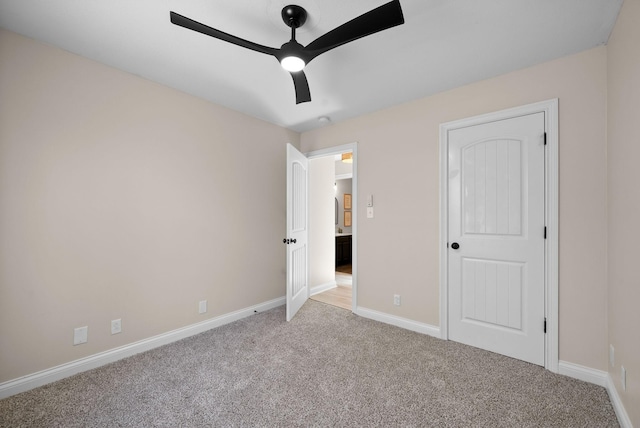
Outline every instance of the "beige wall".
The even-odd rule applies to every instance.
[[[637,164],[640,159],[640,130],[637,125],[640,114],[640,51],[637,46],[640,39],[640,1],[626,0],[624,4],[608,46],[608,219],[609,230],[608,251],[608,269],[609,291],[608,299],[609,343],[615,347],[615,366],[608,369],[634,426],[640,426],[640,306],[640,266],[636,258],[640,252],[637,245],[640,240],[640,169]],[[623,391],[620,381],[620,368],[622,364],[627,369],[627,391]]]
[[[0,42],[0,382],[12,379],[285,295],[285,262],[282,238],[285,234],[285,143],[299,144],[300,135],[17,35],[2,30]],[[73,327],[89,326],[89,343],[72,347]],[[122,318],[123,334],[110,335],[110,319]],[[209,312],[198,316],[198,301],[208,299]]]
[[[606,48],[602,47],[491,79],[302,134],[301,147],[304,152],[358,141],[358,194],[374,194],[376,218],[367,220],[365,205],[359,206],[358,249],[358,301],[360,306],[433,325],[439,325],[438,240],[439,195],[438,135],[440,123],[558,97],[560,102],[560,359],[604,371],[607,363],[606,289]],[[402,294],[402,307],[393,306],[393,294]],[[398,162],[388,162],[391,155],[397,156]]]
[[[335,209],[334,200],[335,164],[333,156],[329,156],[309,160],[309,194],[313,196],[309,200],[309,284],[311,288],[335,281]]]
[[[351,174],[352,176],[353,170],[353,163],[342,162],[342,160],[336,160],[335,163],[336,176],[342,176]]]

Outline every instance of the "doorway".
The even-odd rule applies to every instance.
[[[441,125],[441,230],[440,234],[441,256],[441,333],[443,338],[457,341],[541,365],[558,372],[558,306],[557,215],[558,211],[557,186],[557,99]]]
[[[310,283],[310,299],[340,307],[355,312],[357,304],[357,145],[355,143],[312,152],[306,154],[310,162],[312,175],[323,181],[319,185],[312,183],[309,197],[311,206],[316,206],[317,210],[311,209],[311,216],[315,215],[314,211],[324,211],[330,204],[331,214],[330,220],[324,217],[314,223],[314,217],[310,220],[310,259],[311,278]],[[329,180],[313,173],[315,164],[329,166],[333,173]],[[322,270],[325,276],[318,274],[318,270]],[[318,190],[315,194],[313,189],[317,185]],[[331,193],[330,199],[327,195],[328,189]],[[324,198],[321,202],[315,198]],[[331,276],[328,282],[326,274]],[[313,278],[322,278],[315,282]]]
[[[335,226],[328,237],[332,240],[334,253],[333,274],[334,287],[320,293],[313,294],[311,299],[349,310],[352,308],[352,218],[352,173],[351,152],[335,156],[332,168],[335,172],[334,177],[334,220]],[[313,167],[317,159],[310,161]]]

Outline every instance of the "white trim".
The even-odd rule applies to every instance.
[[[337,284],[335,280],[333,280],[317,286],[310,288],[310,296],[312,296],[334,288],[337,288]]]
[[[285,296],[223,315],[126,345],[83,358],[6,382],[0,383],[0,399],[8,397],[76,374],[102,366],[127,357],[159,347],[212,329],[238,320],[285,304]]]
[[[347,173],[345,174],[336,174],[335,177],[336,180],[349,179],[353,177],[353,173]]]
[[[373,310],[361,307],[358,307],[354,313],[359,316],[392,325],[409,330],[438,338],[440,338],[440,330],[438,327],[428,324],[418,322],[408,319]]]
[[[633,425],[629,416],[616,389],[615,384],[610,374],[607,374],[607,382],[606,387],[611,401],[619,423],[622,428],[633,428]]]
[[[559,114],[559,102],[557,98],[536,104],[542,106],[545,113],[545,131],[547,135],[547,146],[545,163],[546,185],[545,193],[547,237],[545,253],[546,257],[545,263],[546,271],[546,306],[547,332],[545,346],[545,367],[552,372],[558,372],[559,356],[559,252],[559,166],[559,124],[558,120]]]
[[[558,369],[558,373],[572,378],[580,380],[600,386],[606,387],[608,374],[606,371],[599,370],[576,364],[564,361],[559,361]]]
[[[441,338],[448,340],[448,252],[446,247],[448,239],[448,133],[455,129],[541,112],[545,113],[545,131],[547,135],[547,146],[545,162],[545,218],[547,229],[547,236],[545,252],[545,315],[547,319],[547,333],[545,339],[545,369],[558,373],[559,350],[558,310],[558,274],[559,270],[558,253],[558,148],[558,98],[442,124],[440,124],[440,232],[439,236],[440,254],[439,280],[440,284],[440,326]]]
[[[323,149],[313,150],[304,154],[310,159],[328,156],[332,156],[343,153],[354,152],[357,147],[357,143],[348,143],[339,146],[335,146]]]
[[[309,159],[335,155],[348,152],[353,153],[352,176],[352,253],[352,312],[356,314],[357,306],[357,290],[358,244],[358,176],[357,172],[358,168],[358,144],[355,142],[337,146],[311,151],[303,154]]]

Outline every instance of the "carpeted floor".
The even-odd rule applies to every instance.
[[[437,339],[355,316],[348,311],[309,300],[290,323],[286,323],[283,306],[148,352],[0,401],[0,427],[126,427],[279,426],[550,427],[618,427],[614,412],[604,388],[551,373],[540,367],[456,343]]]

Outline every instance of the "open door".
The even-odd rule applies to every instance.
[[[287,144],[287,178],[286,199],[287,203],[286,220],[286,237],[283,241],[286,245],[286,313],[287,321],[291,320],[309,297],[308,276],[308,215],[307,211],[308,205],[308,159],[292,145]]]

